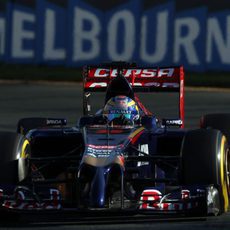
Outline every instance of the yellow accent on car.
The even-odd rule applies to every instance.
[[[22,158],[26,158],[28,155],[28,153],[26,153],[26,148],[29,144],[29,141],[27,140],[26,139],[23,143],[20,156]]]
[[[135,101],[131,100],[128,104],[128,106],[132,106],[136,104]]]
[[[132,139],[134,137],[140,132],[146,128],[143,127],[141,127],[139,128],[129,135],[130,136],[128,137]]]
[[[226,181],[225,176],[225,170],[226,172],[225,163],[225,153],[224,148],[226,141],[225,135],[224,137],[223,135],[221,142],[220,159],[220,169],[221,183],[222,191],[224,199],[224,211],[226,212],[228,211],[229,203],[228,190]]]

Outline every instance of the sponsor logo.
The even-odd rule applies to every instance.
[[[89,155],[90,156],[99,158],[100,157],[108,157],[113,153],[117,155],[119,155],[123,146],[124,145],[117,145],[119,146],[111,145],[98,145],[88,144],[85,153],[85,155]]]
[[[147,190],[144,190],[141,195],[141,202],[144,202],[140,205],[140,209],[152,209],[155,203],[156,205],[156,202],[160,202],[160,201],[162,197],[162,195],[160,191],[155,189],[151,189]]]
[[[134,82],[133,86],[136,87],[147,87],[164,88],[179,88],[179,84],[177,83],[162,83],[152,82],[148,83]],[[107,83],[105,82],[96,82],[92,83],[87,83],[85,86],[85,88],[98,88],[102,87],[103,88],[107,87]]]
[[[189,71],[222,70],[230,70],[230,35],[229,31],[230,25],[230,16],[228,6],[219,8],[220,2],[216,1],[201,7],[187,7],[183,10],[176,10],[181,4],[175,1],[168,1],[162,4],[154,4],[146,9],[144,1],[135,1],[129,0],[117,3],[117,7],[110,8],[113,4],[109,7],[96,3],[98,1],[70,0],[65,1],[68,7],[64,7],[55,1],[37,0],[34,8],[26,7],[18,1],[8,1],[9,5],[4,13],[0,12],[0,57],[4,62],[46,64],[59,64],[79,67],[86,64],[95,64],[105,60],[136,60],[140,63],[155,65],[178,65],[182,62]],[[157,76],[155,71],[147,70],[141,74],[146,77],[151,76]],[[209,11],[210,5],[217,10]],[[220,1],[226,5],[228,1]]]
[[[172,125],[173,127],[173,125],[177,126],[181,126],[183,123],[184,122],[180,119],[168,119],[170,120],[165,120],[165,125],[170,125],[168,126]]]
[[[113,149],[118,146],[109,145],[111,146],[105,145],[94,145],[90,144],[86,146],[90,147],[88,148],[97,149]]]
[[[49,125],[62,125],[66,123],[66,121],[65,120],[57,119],[47,119],[46,124]]]
[[[148,209],[162,211],[177,211],[188,210],[199,207],[198,206],[198,202],[187,202],[190,198],[190,191],[188,190],[182,190],[181,193],[181,198],[167,199],[167,195],[163,196],[161,192],[159,190],[153,189],[147,189],[142,192],[140,200],[141,205],[140,203],[139,209]],[[182,199],[182,200],[179,199],[183,198]],[[186,200],[186,202],[183,201]]]
[[[167,68],[163,69],[126,69],[123,71],[123,75],[126,77],[130,77],[134,75],[136,76],[134,77],[147,78],[151,78],[172,77],[174,72],[174,68]],[[90,77],[108,77],[108,76],[112,77],[116,77],[118,73],[117,69],[113,69],[113,70],[101,68],[97,68],[90,71],[89,74]]]
[[[28,198],[23,191],[17,191],[15,194],[15,199],[13,200],[5,200],[2,206],[7,209],[22,210],[57,210],[61,208],[60,199],[61,201],[61,195],[59,191],[55,189],[50,189],[50,199],[43,202],[39,202],[34,199]]]
[[[145,156],[146,154],[149,155],[149,151],[148,144],[141,144],[143,145],[139,145],[138,150],[140,151],[139,156]],[[149,165],[149,162],[140,162],[140,160],[137,164],[137,168],[138,167],[146,165]],[[142,152],[144,153],[141,153]]]

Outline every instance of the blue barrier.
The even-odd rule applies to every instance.
[[[85,0],[66,0],[67,4],[58,4],[58,1],[44,0],[37,0],[35,6],[19,4],[20,1],[13,2],[9,1],[4,9],[0,9],[0,61],[7,63],[59,65],[78,67],[87,64],[95,64],[105,61],[120,60],[135,61],[144,65],[158,66],[183,64],[187,70],[199,72],[210,70],[225,71],[230,71],[230,10],[225,9],[210,12],[208,6],[199,6],[187,9],[178,9],[175,1],[169,0],[162,4],[146,6],[142,0],[127,0],[110,8],[108,3],[104,6]]]

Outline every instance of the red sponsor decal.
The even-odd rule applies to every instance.
[[[123,71],[123,75],[125,76],[132,86],[137,87],[142,87],[163,88],[175,88],[180,89],[180,77],[183,73],[183,69],[179,67],[169,67],[167,68],[147,68],[125,69]],[[84,86],[86,88],[106,88],[109,83],[110,83],[111,79],[117,76],[117,69],[95,68],[91,68],[93,69],[89,69]]]
[[[188,190],[182,190],[181,193],[181,197],[183,200],[190,199],[190,191]]]
[[[179,202],[181,201],[175,202],[164,202],[162,196],[161,192],[155,189],[149,189],[143,191],[140,199],[141,204],[139,208],[142,209],[148,209],[162,211],[179,211],[191,209],[199,206],[197,202],[194,203],[192,202]],[[189,199],[190,197],[190,192],[187,190],[182,190],[181,195],[182,193],[182,199]]]
[[[160,191],[154,189],[150,189],[148,190],[144,190],[141,195],[141,200],[143,203],[141,204],[140,209],[148,209],[152,206],[153,207],[155,206],[156,202],[160,202],[160,200],[162,197],[162,195]]]
[[[106,133],[113,134],[120,134],[124,132],[124,131],[120,129],[114,130],[113,130],[103,129],[105,130],[101,129],[103,130],[99,130],[95,133],[100,134],[108,134]]]
[[[50,199],[43,202],[38,202],[35,200],[26,198],[23,192],[24,191],[17,191],[17,193],[15,195],[15,200],[5,200],[2,206],[7,209],[24,210],[57,210],[61,208],[60,199],[60,193],[58,190],[54,189],[50,189]]]
[[[135,78],[151,78],[172,77],[174,73],[174,68],[168,68],[154,69],[150,68],[140,69],[136,68],[138,69],[124,69],[123,71],[123,75],[126,77],[133,77],[134,74],[135,76]],[[111,69],[113,70],[102,68],[94,68],[89,70],[88,77],[95,78],[102,77],[116,77],[118,72],[117,69]]]
[[[160,83],[160,82],[136,82],[131,86],[137,87],[135,86],[142,87],[147,87],[164,88],[179,88],[179,84],[176,82],[171,82],[167,83],[167,82]],[[85,86],[83,87],[88,88],[103,88],[107,87],[107,82],[86,82]]]

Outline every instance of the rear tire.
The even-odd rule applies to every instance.
[[[226,138],[219,130],[207,129],[200,129],[198,130],[194,130],[187,132],[183,141],[182,146],[181,154],[182,158],[182,162],[181,166],[182,168],[181,175],[182,183],[186,185],[209,185],[213,184],[217,188],[219,192],[219,196],[221,213],[226,212],[229,206],[229,163],[230,165],[229,151]]]
[[[0,132],[0,184],[14,184],[18,182],[18,163],[17,156],[20,144],[22,140],[22,136],[19,134],[14,133],[10,132]]]

